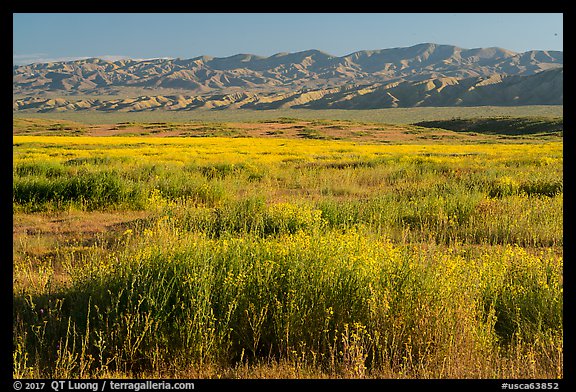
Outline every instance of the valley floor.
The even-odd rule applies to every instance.
[[[17,120],[13,138],[13,301],[13,374],[15,378],[395,378],[561,379],[563,374],[563,146],[559,135],[502,138],[492,134],[475,135],[436,129],[351,124],[339,121],[288,120],[259,124],[124,124],[89,126],[49,120]],[[180,132],[205,133],[204,137],[175,137]],[[390,143],[382,143],[383,135],[399,135]],[[47,136],[72,132],[81,129],[77,136]]]

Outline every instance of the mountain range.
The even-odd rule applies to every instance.
[[[294,53],[279,53],[269,57],[244,54],[221,58],[205,56],[188,59],[167,59],[107,61],[96,58],[64,62],[13,66],[13,110],[39,112],[79,110],[127,111],[249,108],[254,109],[295,108],[326,109],[362,109],[425,106],[456,106],[563,105],[563,51],[531,51],[519,53],[499,48],[462,49],[456,46],[427,43],[410,47],[359,51],[339,58],[317,50]]]

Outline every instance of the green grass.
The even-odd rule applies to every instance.
[[[127,156],[113,159],[106,157],[72,158],[60,164],[50,161],[28,162],[15,165],[13,202],[17,211],[65,210],[72,207],[89,210],[110,208],[140,210],[145,209],[149,195],[157,194],[163,199],[175,202],[186,201],[214,208],[219,220],[208,218],[206,222],[187,222],[207,233],[219,231],[224,221],[237,220],[235,224],[225,226],[226,230],[246,224],[252,227],[251,220],[265,220],[266,211],[253,211],[242,219],[234,211],[252,197],[274,198],[276,193],[286,189],[296,191],[299,199],[310,197],[318,201],[309,203],[315,209],[319,209],[332,227],[366,223],[375,230],[385,230],[395,238],[407,227],[416,239],[431,235],[439,242],[460,241],[476,242],[482,239],[498,244],[513,240],[522,244],[544,244],[561,243],[561,227],[552,223],[560,218],[562,211],[554,212],[562,195],[561,165],[557,163],[543,167],[543,160],[531,158],[501,160],[456,155],[439,158],[425,154],[408,159],[401,156],[387,158],[344,160],[317,160],[305,163],[289,162],[277,165],[220,162],[180,166],[171,164],[139,164]],[[526,214],[535,204],[549,213],[546,225]],[[510,209],[500,220],[497,215],[506,204]],[[494,219],[486,220],[486,214],[494,214]],[[490,170],[482,169],[490,161]]]

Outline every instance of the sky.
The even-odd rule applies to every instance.
[[[407,14],[395,13],[177,13],[13,13],[13,64],[17,65],[38,62],[65,61],[83,58],[97,57],[113,61],[123,58],[141,59],[158,58],[178,58],[187,59],[201,56],[226,57],[241,53],[269,56],[282,52],[294,52],[317,49],[334,56],[344,56],[360,50],[371,50],[411,46],[423,43],[449,44],[468,49],[482,47],[499,47],[517,52],[532,50],[563,50],[563,13],[411,13]]]

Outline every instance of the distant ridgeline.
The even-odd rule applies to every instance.
[[[449,45],[422,44],[411,47],[356,52],[339,58],[316,50],[293,53],[281,53],[268,57],[243,54],[222,58],[204,56],[186,60],[179,59],[125,60],[111,62],[95,58],[66,62],[13,66],[13,111],[52,112],[87,110],[129,112],[133,111],[215,109],[269,109],[292,108],[327,109],[368,109],[397,107],[559,105],[563,105],[563,51],[532,51],[517,53],[499,48],[464,49]]]

